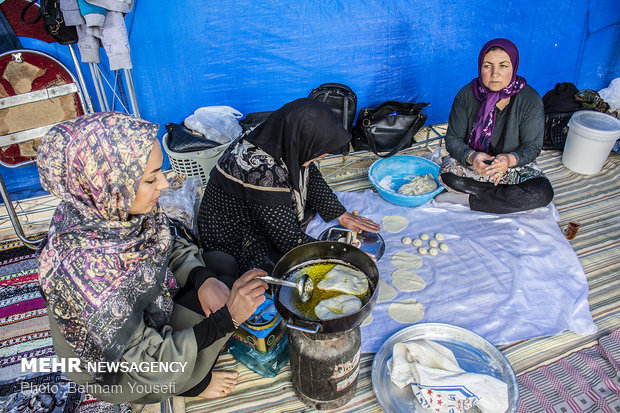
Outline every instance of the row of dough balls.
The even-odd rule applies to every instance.
[[[446,243],[439,243],[445,239],[442,233],[437,233],[434,235],[434,239],[430,239],[429,233],[422,233],[419,237],[413,240],[410,237],[406,236],[401,239],[402,244],[407,245],[413,244],[415,246],[419,248],[417,250],[420,255],[426,255],[427,253],[434,256],[438,255],[439,250],[446,252],[450,249]],[[429,249],[422,246],[424,241],[428,241]]]

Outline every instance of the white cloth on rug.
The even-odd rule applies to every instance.
[[[391,204],[372,191],[363,193],[343,192],[335,193],[348,211],[358,210],[360,214],[381,224],[383,216],[396,215],[405,217],[410,224],[398,233],[390,233],[382,229],[379,233],[385,241],[385,254],[377,263],[380,279],[397,292],[396,297],[387,301],[377,301],[372,310],[372,321],[367,325],[362,325],[362,352],[373,353],[392,335],[410,324],[397,321],[389,315],[388,310],[391,304],[405,300],[417,300],[423,308],[424,315],[420,322],[433,322],[457,325],[480,335],[495,345],[505,344],[524,339],[556,334],[569,329],[581,335],[597,332],[589,308],[587,279],[577,256],[557,224],[558,214],[554,205],[529,211],[502,215],[476,212],[463,205],[432,203],[417,207],[408,207]],[[416,291],[401,291],[393,284],[392,275],[397,270],[391,259],[398,251],[417,255],[417,247],[402,244],[401,240],[404,235],[416,240],[422,233],[428,233],[431,239],[440,231],[449,250],[435,256],[423,255],[421,268],[410,270],[426,282],[424,289]],[[306,233],[316,238],[326,229],[339,223],[335,220],[327,223],[318,216],[309,223]],[[429,247],[427,240],[423,246]]]
[[[506,383],[487,374],[470,373],[461,369],[453,353],[447,348],[432,341],[422,339],[394,344],[391,361],[389,365],[391,381],[400,388],[410,385],[417,400],[423,408],[443,412],[464,412],[471,407],[475,406],[484,413],[504,413],[508,407],[508,391]]]

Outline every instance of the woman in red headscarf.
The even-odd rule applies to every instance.
[[[480,52],[478,63],[478,77],[459,91],[452,106],[445,141],[449,155],[443,161],[440,173],[440,179],[449,192],[438,196],[435,200],[468,204],[472,210],[496,213],[508,213],[532,209],[548,205],[553,197],[553,190],[549,181],[534,162],[542,148],[544,125],[544,110],[540,95],[518,74],[519,56],[516,46],[510,40],[498,38],[487,42]]]

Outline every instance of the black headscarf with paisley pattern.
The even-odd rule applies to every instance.
[[[159,328],[166,324],[172,309],[172,295],[176,288],[176,282],[167,268],[167,259],[173,243],[165,215],[156,207],[148,214],[130,215],[129,211],[133,202],[157,133],[158,125],[126,115],[112,112],[88,115],[55,125],[42,140],[38,152],[37,164],[43,188],[62,200],[52,218],[46,244],[39,255],[39,278],[50,312],[73,351],[84,362],[117,361],[126,350],[131,336],[143,320],[152,327]],[[97,381],[104,383],[114,383],[114,374],[88,371]]]
[[[351,137],[329,106],[324,103],[313,99],[301,98],[286,104],[268,117],[266,121],[232,143],[219,159],[217,167],[212,170],[210,178],[212,184],[216,184],[225,191],[238,197],[256,202],[277,205],[291,202],[301,222],[303,218],[306,199],[306,186],[308,178],[308,168],[301,165],[321,155],[338,151],[350,141]]]
[[[261,149],[277,160],[285,164],[294,190],[300,190],[300,171],[304,163],[323,154],[335,152],[351,140],[351,135],[343,128],[341,123],[329,106],[317,100],[306,98],[301,98],[286,104],[269,116],[267,120],[256,128],[244,139]]]

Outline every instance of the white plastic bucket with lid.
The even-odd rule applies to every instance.
[[[612,116],[599,112],[586,110],[575,112],[568,123],[569,129],[563,153],[562,161],[565,166],[575,172],[588,175],[600,172],[617,139],[620,138],[620,121]]]

